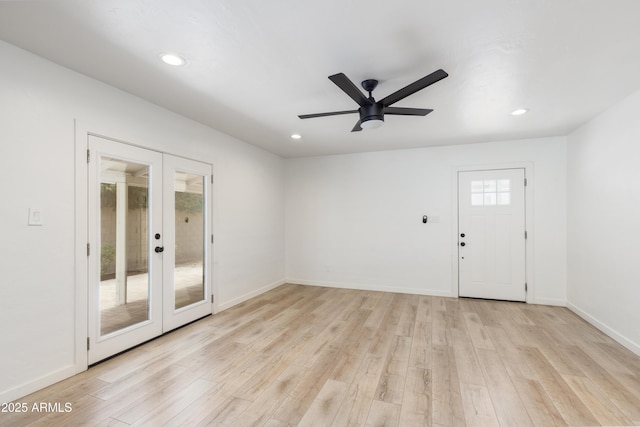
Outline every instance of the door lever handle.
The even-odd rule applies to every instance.
[[[155,252],[158,253],[162,253],[164,251],[164,247],[156,246],[155,248]]]

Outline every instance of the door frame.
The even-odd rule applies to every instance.
[[[88,331],[88,283],[89,265],[87,253],[87,245],[89,241],[88,220],[88,165],[87,161],[88,139],[90,135],[157,152],[157,148],[129,142],[142,140],[141,136],[131,136],[119,129],[74,119],[74,166],[75,191],[74,198],[74,222],[75,228],[74,245],[75,261],[74,270],[75,292],[75,317],[74,362],[73,367],[76,374],[88,370],[88,358],[87,343]],[[212,314],[219,312],[218,271],[218,261],[215,246],[211,243],[209,256],[211,293],[214,299],[212,307]],[[216,182],[215,178],[211,187],[211,198],[209,206],[211,213],[211,235],[215,234],[217,228],[218,216]],[[188,158],[178,153],[168,151],[163,153],[178,157]],[[215,165],[211,162],[213,175],[216,172]]]
[[[534,242],[534,229],[533,225],[534,199],[533,197],[535,185],[534,174],[534,166],[533,162],[516,162],[512,163],[503,163],[489,164],[467,165],[456,166],[452,167],[451,184],[452,197],[451,236],[451,248],[452,271],[451,294],[454,297],[459,297],[459,258],[458,254],[459,216],[459,203],[458,176],[459,172],[480,171],[487,171],[501,169],[524,169],[525,177],[527,184],[524,189],[525,195],[525,229],[527,232],[527,238],[525,241],[525,278],[527,285],[527,290],[525,298],[525,303],[532,303],[535,299],[534,260],[533,254]]]

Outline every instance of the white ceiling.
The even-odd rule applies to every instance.
[[[44,1],[0,1],[0,37],[8,42],[285,157],[370,151],[561,135],[566,134],[640,87],[640,0],[448,0],[366,0],[48,0]],[[450,76],[394,105],[400,107],[434,108],[435,112],[425,117],[387,116],[383,128],[350,133],[358,114],[299,120],[298,114],[357,109],[357,105],[326,77],[342,71],[358,85],[366,77],[381,80],[374,96],[379,99],[442,67]],[[171,68],[158,59],[162,52],[176,52],[189,60],[185,67]],[[508,113],[522,106],[531,112],[515,118]],[[304,136],[298,142],[289,137],[296,131]]]

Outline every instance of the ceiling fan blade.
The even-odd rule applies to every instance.
[[[420,116],[425,116],[433,111],[432,109],[407,108],[397,107],[387,107],[383,109],[385,114],[394,115]]]
[[[352,132],[362,131],[361,122],[359,119],[351,131]]]
[[[311,114],[301,115],[297,116],[301,119],[305,119],[312,118],[329,116],[338,115],[349,114],[354,113],[358,113],[358,110],[348,110],[346,111],[341,111],[322,113]]]
[[[440,69],[418,80],[391,94],[380,101],[385,107],[387,107],[437,82],[447,77],[448,75],[444,70]]]
[[[340,73],[327,77],[356,102],[359,106],[367,106],[373,104],[352,81],[343,73]]]

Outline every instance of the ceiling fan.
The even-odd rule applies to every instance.
[[[383,124],[385,114],[392,115],[425,116],[433,111],[432,109],[421,109],[415,108],[393,107],[391,105],[449,76],[444,70],[440,69],[414,82],[378,101],[373,98],[372,93],[378,84],[378,80],[368,78],[360,83],[369,96],[365,96],[345,74],[340,73],[327,77],[356,102],[361,107],[356,110],[338,111],[333,112],[299,115],[299,119],[304,119],[344,114],[359,113],[360,117],[351,132],[356,132],[365,129],[377,128]]]

